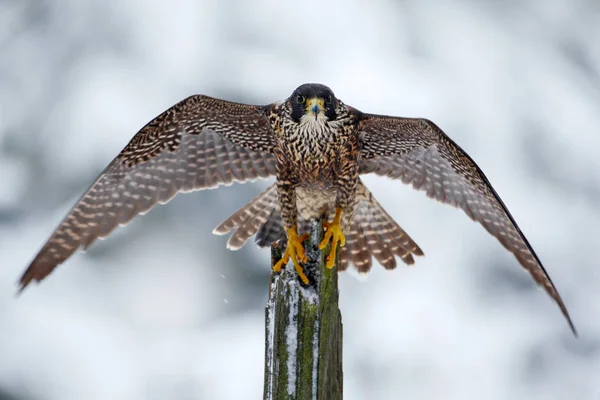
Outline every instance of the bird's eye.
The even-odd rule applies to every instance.
[[[296,98],[297,103],[299,104],[303,104],[305,101],[306,100],[304,96],[300,95],[297,95]]]
[[[326,99],[326,102],[324,102],[328,105],[330,105],[332,103],[332,99],[331,95],[328,95]]]

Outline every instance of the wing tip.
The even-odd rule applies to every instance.
[[[571,331],[575,338],[579,338],[579,334],[575,326],[565,305],[560,297],[557,292],[558,297],[554,300],[556,300],[562,313],[566,320],[567,324],[568,324]]]
[[[39,281],[44,278],[40,278],[36,277],[36,276],[32,270],[32,266],[30,266],[23,274],[16,283],[17,287],[17,291],[15,294],[16,297],[19,297],[32,281],[40,282]]]
[[[17,290],[15,294],[15,297],[20,297],[27,286],[28,284],[21,281],[19,281],[15,284],[17,285]]]
[[[571,330],[575,338],[579,338],[579,334],[572,321],[568,317],[568,322]]]
[[[54,271],[56,267],[63,263],[65,259],[61,257],[57,258],[49,258],[44,247],[31,262],[27,268],[16,283],[18,289],[17,296],[21,294],[32,282],[38,283],[44,279]]]
[[[410,251],[411,254],[417,256],[422,257],[426,256],[425,255],[422,249],[415,243],[415,248]]]
[[[569,314],[566,310],[566,308],[561,307],[561,312],[562,310],[563,314],[572,333],[575,338],[579,338],[579,334],[574,324],[571,319],[570,315]]]

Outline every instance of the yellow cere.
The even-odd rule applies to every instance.
[[[305,103],[305,108],[307,112],[313,112],[311,111],[314,105],[318,105],[320,109],[320,113],[321,112],[325,109],[324,103],[324,99],[315,97],[309,99],[307,99]]]

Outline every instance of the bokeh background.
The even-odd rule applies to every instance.
[[[414,267],[387,272],[376,265],[367,278],[344,272],[340,277],[340,300],[344,325],[344,377],[345,399],[600,399],[600,65],[600,5],[596,0],[482,1],[361,1],[297,2],[214,0],[141,1],[5,0],[0,2],[0,399],[60,400],[103,399],[262,399],[265,303],[268,289],[269,253],[250,244],[236,253],[225,250],[226,238],[211,235],[211,229],[268,185],[266,181],[179,196],[69,260],[41,284],[16,297],[16,280],[75,200],[143,124],[189,94],[200,93],[236,101],[263,104],[285,98],[302,82],[320,82],[329,85],[342,100],[366,112],[431,118],[472,155],[489,177],[538,253],[561,293],[581,334],[574,340],[556,306],[500,244],[458,210],[436,203],[398,182],[370,176],[365,179],[377,198],[427,253]]]

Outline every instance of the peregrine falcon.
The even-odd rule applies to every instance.
[[[100,175],[74,206],[36,256],[20,279],[21,291],[33,280],[40,281],[81,247],[87,248],[98,238],[106,237],[116,226],[128,223],[135,215],[145,213],[158,203],[166,203],[178,192],[187,192],[274,176],[276,182],[216,228],[213,233],[222,234],[234,231],[228,241],[228,249],[238,249],[255,233],[258,245],[263,247],[278,239],[287,238],[287,246],[282,259],[272,267],[277,272],[291,260],[301,280],[308,283],[301,264],[307,260],[303,245],[310,220],[326,217],[324,240],[320,243],[320,249],[331,248],[325,266],[334,267],[334,254],[339,249],[339,271],[353,265],[363,274],[370,270],[373,258],[388,270],[396,267],[396,256],[407,264],[414,264],[414,256],[424,255],[422,250],[380,205],[360,179],[360,175],[371,173],[399,180],[425,192],[429,197],[462,209],[470,218],[479,223],[508,250],[557,303],[574,333],[575,329],[564,303],[539,259],[498,195],[476,163],[436,125],[427,119],[395,117],[363,113],[339,100],[329,88],[320,84],[303,84],[285,100],[264,106],[248,105],[221,100],[202,95],[191,96],[170,108],[144,126]]]

